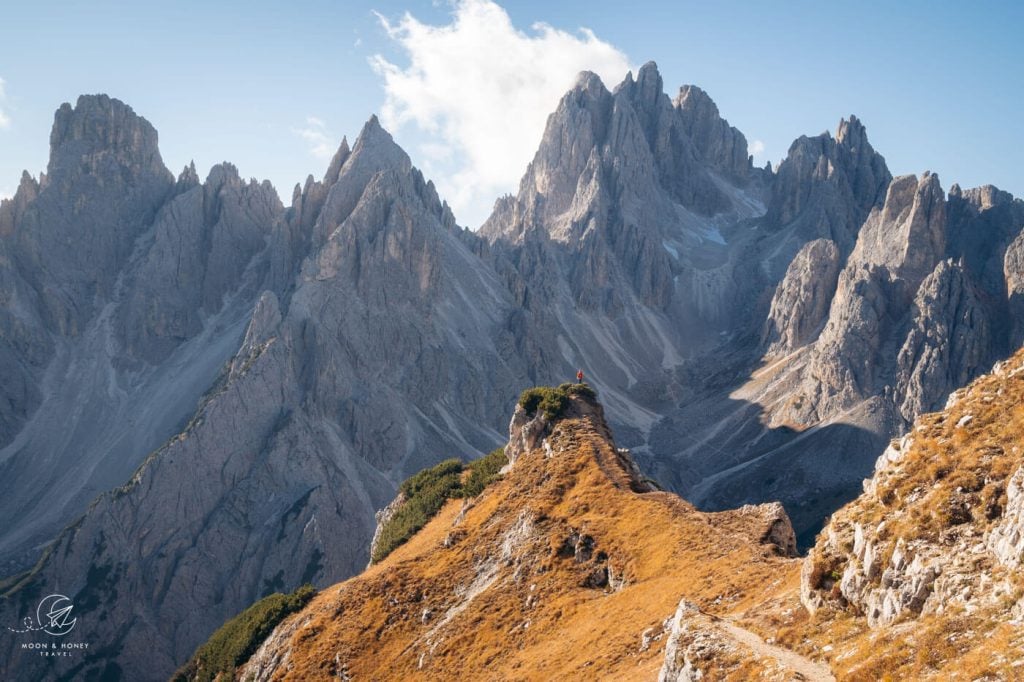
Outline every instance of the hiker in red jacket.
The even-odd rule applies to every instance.
[[[584,374],[582,369],[579,369],[576,375],[577,381],[577,383],[582,383],[584,378]]]

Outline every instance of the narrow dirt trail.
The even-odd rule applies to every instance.
[[[748,647],[760,656],[774,658],[782,666],[800,675],[805,680],[812,682],[835,682],[835,678],[827,665],[812,660],[795,652],[767,643],[758,635],[727,620],[721,619],[716,619],[719,626],[731,637],[738,642]]]

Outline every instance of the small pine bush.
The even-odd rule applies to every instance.
[[[568,393],[559,389],[550,387],[536,387],[525,390],[521,395],[519,404],[530,416],[540,410],[550,422],[560,417],[568,404]]]
[[[504,452],[504,447],[499,447],[484,457],[470,462],[467,466],[469,473],[462,485],[459,495],[461,497],[474,497],[478,495],[491,483],[500,478],[500,470],[509,462]]]
[[[520,395],[519,404],[530,416],[540,410],[550,422],[560,418],[568,406],[570,396],[580,396],[592,399],[596,397],[596,391],[586,383],[563,383],[556,388],[543,386],[527,389]]]
[[[503,448],[498,448],[487,455],[465,465],[458,459],[448,459],[432,467],[419,472],[401,484],[400,489],[407,499],[383,526],[371,557],[371,563],[379,563],[395,549],[409,540],[437,514],[448,499],[471,497],[478,495],[490,484],[500,477],[500,469],[508,463]],[[463,472],[467,472],[463,483]]]
[[[378,563],[396,548],[407,541],[433,518],[449,498],[456,497],[461,486],[462,461],[453,458],[443,461],[437,465],[419,472],[401,484],[400,489],[407,499],[382,528],[380,536],[371,556],[371,563]]]
[[[260,600],[223,625],[200,647],[189,661],[172,676],[172,682],[211,682],[220,675],[224,675],[219,679],[229,682],[234,679],[235,669],[246,661],[280,622],[289,615],[303,608],[317,593],[311,585],[304,585],[291,594],[274,593]]]

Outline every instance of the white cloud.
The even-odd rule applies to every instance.
[[[11,122],[9,117],[4,109],[0,106],[0,129],[5,129],[9,128]],[[5,82],[3,78],[0,78],[0,104],[6,99],[5,86]]]
[[[748,151],[751,156],[758,157],[762,155],[765,150],[765,146],[762,140],[753,140],[749,145]]]
[[[331,159],[336,149],[337,145],[327,131],[325,122],[321,119],[314,116],[308,116],[304,127],[291,129],[293,133],[306,141],[309,145],[308,152],[319,159]]]
[[[498,194],[514,191],[540,141],[547,118],[563,94],[572,87],[580,70],[595,71],[609,86],[618,83],[630,68],[627,56],[583,27],[574,34],[538,22],[527,33],[514,27],[504,9],[490,0],[456,0],[451,23],[440,26],[425,25],[407,12],[396,24],[377,15],[388,36],[404,50],[409,66],[401,67],[376,54],[370,62],[384,82],[386,97],[381,113],[382,123],[394,133],[411,123],[420,134],[433,138],[425,145],[411,150],[439,186],[440,193],[451,203],[460,222],[478,226],[487,216]],[[447,155],[439,151],[439,142],[451,150]]]

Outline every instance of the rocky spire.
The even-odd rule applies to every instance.
[[[51,136],[51,147],[46,184],[41,186],[37,200],[25,211],[17,237],[18,264],[25,278],[44,295],[44,316],[56,331],[76,336],[93,313],[95,301],[108,297],[137,237],[150,225],[157,210],[174,189],[174,178],[161,162],[155,129],[124,103],[105,95],[81,96],[74,108],[64,103],[56,113]]]
[[[372,115],[364,125],[349,153],[347,139],[343,141],[328,170],[324,185],[328,192],[313,231],[313,244],[321,245],[336,227],[342,223],[355,207],[365,188],[377,173],[390,170],[401,174],[410,172],[413,167],[408,156],[381,125],[376,115]],[[328,182],[333,175],[333,183]]]
[[[705,91],[694,85],[684,85],[673,103],[679,113],[682,127],[704,159],[714,168],[736,183],[745,184],[751,167],[751,162],[745,136],[721,117],[717,106]]]
[[[80,96],[74,108],[66,103],[57,110],[50,138],[50,158],[47,173],[53,181],[63,181],[68,174],[78,174],[84,165],[94,172],[108,171],[106,164],[114,164],[133,174],[140,176],[150,175],[161,176],[168,174],[159,154],[157,132],[147,120],[137,115],[130,107],[119,100],[101,94]]]
[[[333,156],[323,180],[325,184],[329,186],[337,182],[340,172],[342,166],[348,158],[351,152],[348,142],[347,137],[343,137],[342,141],[338,149]]]
[[[874,212],[864,224],[854,252],[851,256],[851,262],[867,266],[881,266],[887,268],[893,278],[904,280],[911,292],[915,291],[922,281],[945,255],[947,226],[944,194],[937,175],[925,171],[919,180],[915,175],[900,176],[892,181],[887,190],[885,202],[880,210]]]
[[[856,117],[840,121],[835,139],[827,133],[814,137],[801,136],[792,144],[786,157],[777,169],[767,213],[767,222],[776,227],[793,226],[804,239],[822,237],[832,239],[845,255],[852,249],[859,229],[873,207],[882,205],[891,176],[881,155],[877,154],[867,140],[866,130]]]

